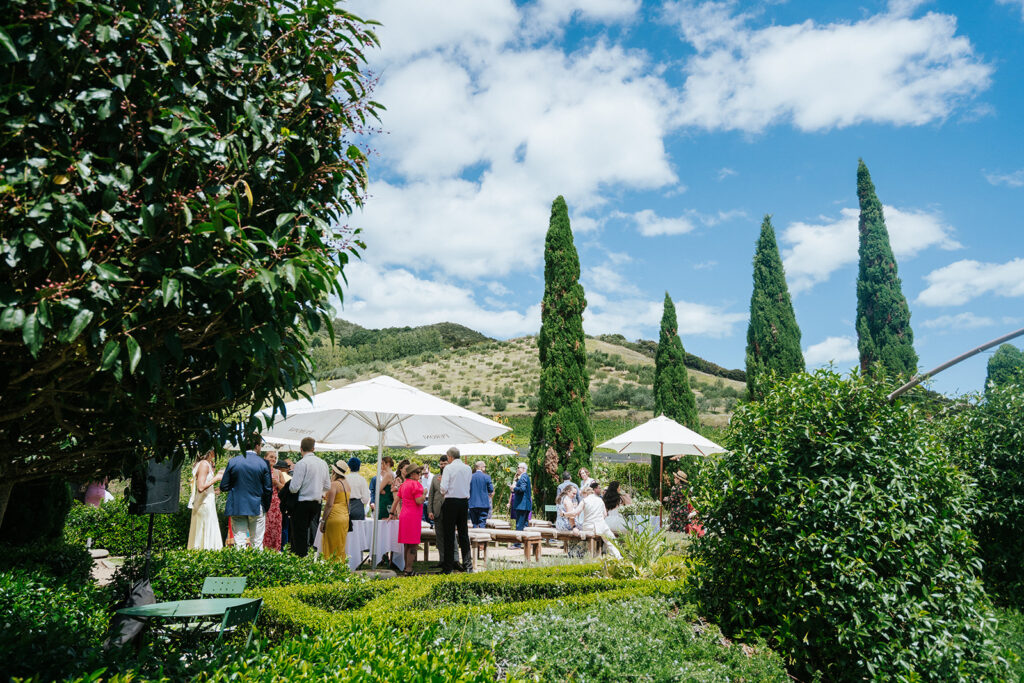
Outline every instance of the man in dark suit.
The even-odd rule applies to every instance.
[[[476,528],[484,528],[491,509],[494,489],[491,477],[485,473],[485,462],[477,461],[474,466],[475,470],[471,478],[469,504],[469,510],[472,526]]]
[[[269,463],[260,456],[261,438],[258,434],[249,437],[243,446],[246,450],[241,454],[230,459],[226,467],[220,485],[221,491],[229,493],[224,512],[230,517],[236,546],[262,549],[265,529],[265,513],[269,508],[272,494],[271,473]]]
[[[439,460],[439,473],[435,475],[431,482],[428,499],[428,517],[434,526],[439,557],[438,568],[444,568],[447,549],[443,529],[443,509],[444,497],[440,488],[443,471],[448,461],[448,455],[442,455]]]
[[[527,472],[527,465],[524,463],[519,463],[518,468],[518,478],[513,488],[513,508],[516,519],[516,530],[522,531],[527,524],[530,512],[532,511],[532,493],[530,477]]]

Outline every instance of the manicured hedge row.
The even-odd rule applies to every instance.
[[[584,607],[592,604],[598,599],[605,601],[659,594],[666,595],[682,594],[683,588],[680,582],[609,579],[595,576],[598,565],[484,572],[479,574],[423,576],[386,581],[299,586],[247,591],[251,595],[265,598],[261,621],[270,632],[295,634],[304,630],[314,632],[351,623],[386,624],[404,627],[423,627],[438,623],[460,622],[486,614],[496,618],[503,618],[560,604]]]
[[[156,601],[198,598],[204,579],[209,576],[247,576],[247,588],[266,588],[301,584],[330,583],[335,584],[353,581],[354,577],[344,562],[316,561],[313,556],[301,557],[287,553],[226,548],[222,550],[168,550],[153,555],[151,566],[151,581]],[[123,597],[134,582],[142,578],[145,562],[144,555],[126,558],[124,565],[117,570],[111,585],[115,600]]]
[[[35,545],[21,546],[0,545],[0,572],[19,571],[33,573],[54,579],[58,582],[72,586],[82,586],[91,579],[92,557],[85,547],[56,542]]]
[[[143,552],[146,547],[149,517],[129,514],[127,503],[123,498],[103,504],[99,507],[77,503],[72,506],[65,521],[64,538],[68,543],[85,546],[88,539],[92,538],[92,548],[105,548],[114,556],[130,555]],[[170,515],[165,514],[155,515],[153,545],[155,549],[186,547],[191,519],[191,510],[183,503],[177,513]]]

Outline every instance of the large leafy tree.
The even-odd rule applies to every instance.
[[[878,366],[885,374],[908,376],[916,373],[918,358],[913,346],[913,332],[910,325],[910,310],[903,293],[884,218],[882,205],[878,198],[866,165],[860,159],[857,174],[857,190],[860,207],[859,224],[859,270],[857,284],[857,331],[861,370],[866,373]]]
[[[805,365],[800,345],[801,333],[797,324],[770,216],[766,215],[763,220],[753,262],[753,292],[751,297],[746,354],[746,377],[749,397],[753,400],[759,399],[767,388],[762,384],[773,371],[781,379],[795,373],[804,371]]]
[[[685,352],[679,333],[675,305],[666,291],[655,360],[654,383],[654,416],[664,415],[694,430],[699,427],[699,418],[695,399],[684,362]],[[650,487],[653,495],[657,498],[659,472],[667,476],[678,468],[678,461],[661,462],[661,456],[651,456]]]
[[[0,92],[0,354],[0,481],[10,484],[55,474],[82,476],[131,468],[145,455],[180,456],[216,444],[230,433],[223,424],[269,402],[277,405],[311,378],[307,339],[326,319],[330,295],[342,296],[339,279],[348,256],[364,246],[345,221],[366,190],[365,156],[351,140],[380,107],[369,99],[368,77],[360,73],[366,49],[377,44],[370,23],[338,10],[330,0],[288,0],[270,3],[240,0],[47,1],[11,0],[1,18],[0,53],[4,76]]]
[[[1002,344],[990,358],[987,365],[987,375],[985,385],[986,393],[993,388],[1024,380],[1024,352],[1010,344]]]
[[[541,368],[537,410],[532,427],[530,460],[536,505],[552,504],[559,472],[567,469],[574,472],[581,466],[589,465],[594,443],[593,431],[589,416],[589,376],[586,366],[586,349],[582,321],[586,301],[583,288],[579,281],[580,268],[571,230],[567,206],[563,197],[559,196],[553,202],[545,246],[545,286],[541,309],[542,322],[538,343]],[[547,455],[549,446],[557,457],[557,466]]]

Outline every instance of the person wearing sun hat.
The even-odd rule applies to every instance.
[[[323,534],[322,545],[322,553],[325,559],[336,559],[344,561],[346,557],[346,543],[349,524],[349,502],[351,494],[351,490],[346,480],[346,475],[350,470],[345,460],[337,460],[331,468],[331,484],[326,497],[325,506],[321,528]]]

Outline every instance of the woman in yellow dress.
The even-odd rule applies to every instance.
[[[349,524],[349,502],[351,490],[344,478],[348,471],[348,466],[344,460],[339,460],[332,467],[331,486],[326,496],[326,501],[321,523],[322,539],[322,553],[325,558],[347,560],[346,543]]]

